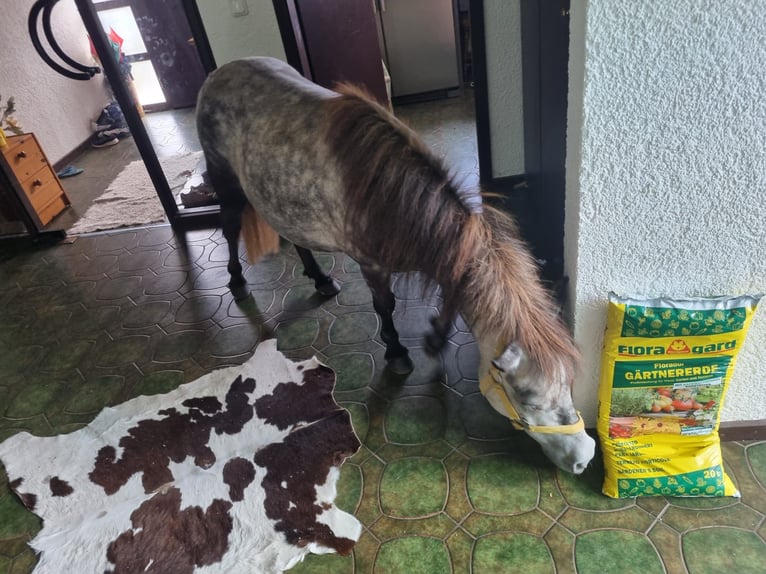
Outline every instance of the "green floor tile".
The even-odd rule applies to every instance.
[[[278,349],[283,350],[297,349],[310,346],[316,338],[319,330],[319,325],[317,319],[305,318],[283,322],[279,324],[275,332],[278,343]]]
[[[450,572],[450,563],[448,551],[443,541],[432,538],[419,537],[413,536],[389,541],[382,544],[376,559],[373,572],[377,574],[433,574]]]
[[[86,384],[81,386],[73,395],[71,399],[66,403],[66,411],[73,413],[96,413],[102,409],[106,405],[111,404],[113,400],[123,388],[124,382],[124,377],[107,375],[90,381]]]
[[[718,574],[725,573],[748,574],[762,574],[766,568],[766,544],[762,539],[752,532],[733,528],[714,527],[689,532],[683,536],[683,552],[690,574]]]
[[[338,304],[344,306],[371,305],[372,301],[372,294],[365,280],[358,280],[356,281],[348,281],[344,282],[341,290],[337,297]]]
[[[656,519],[653,515],[636,506],[610,512],[600,511],[586,511],[570,507],[558,518],[559,523],[576,533],[583,533],[593,529],[620,528],[641,532],[649,528]]]
[[[13,559],[13,563],[9,574],[25,574],[31,572],[34,568],[38,561],[38,557],[34,554],[32,550],[28,549]]]
[[[487,514],[479,512],[473,512],[461,525],[474,536],[479,537],[498,532],[505,531],[522,532],[542,536],[553,524],[553,520],[538,509],[526,512],[513,514]]]
[[[63,385],[54,381],[42,383],[18,388],[16,395],[12,400],[5,411],[5,416],[15,419],[23,419],[44,413],[48,408],[59,408],[68,393],[68,389]]]
[[[672,506],[663,514],[663,522],[681,532],[691,529],[712,526],[732,526],[746,528],[755,528],[763,518],[761,514],[740,502],[718,509],[710,509],[680,508]]]
[[[209,352],[215,356],[220,357],[231,357],[252,352],[257,345],[259,338],[258,328],[250,324],[244,324],[224,328],[215,335],[210,343]]]
[[[575,538],[573,534],[564,528],[558,525],[553,525],[544,536],[544,538],[553,557],[559,573],[575,573],[576,571],[574,560],[574,546]]]
[[[661,561],[654,547],[646,537],[639,533],[619,530],[601,530],[583,534],[578,537],[575,544],[575,555],[578,574],[601,574],[613,572],[623,574],[666,574]]]
[[[519,463],[506,455],[492,455],[472,459],[469,463],[467,477],[467,488],[470,499],[475,509],[481,512],[497,514],[509,514],[527,512],[536,506],[539,495],[539,484],[536,470],[525,465]]]
[[[354,574],[354,561],[353,556],[348,556],[344,557],[336,554],[329,554],[323,555],[309,554],[304,561],[298,564],[289,570],[290,574]]]
[[[373,312],[355,312],[337,317],[333,322],[329,330],[328,336],[331,343],[341,345],[347,345],[364,342],[372,339],[376,334],[378,327],[378,318]]]
[[[296,312],[307,311],[321,306],[324,298],[316,292],[313,283],[303,283],[294,286],[289,289],[284,298],[283,308],[287,311]]]
[[[35,515],[28,511],[22,504],[18,497],[12,492],[6,491],[0,498],[0,539],[14,538],[25,535],[33,535],[41,528],[42,524],[41,520]]]
[[[661,556],[667,572],[684,572],[685,568],[685,564],[681,550],[681,535],[674,530],[658,521],[651,529],[648,534],[649,538],[654,544]]]
[[[160,338],[154,351],[153,361],[164,363],[169,363],[182,361],[194,355],[202,345],[205,338],[205,332],[198,330],[188,330],[171,333]]]
[[[40,368],[45,371],[56,372],[63,372],[72,371],[78,367],[94,347],[93,341],[87,340],[68,340],[60,344],[51,344],[49,351],[42,360],[40,364]]]
[[[441,511],[447,498],[447,475],[443,464],[438,460],[423,458],[406,458],[389,462],[383,474],[380,485],[380,499],[383,512],[391,516],[412,518],[421,517]]]
[[[285,272],[285,258],[278,256],[269,256],[260,261],[256,265],[249,267],[244,271],[243,275],[250,284],[260,285],[272,283],[282,277]]]
[[[414,536],[427,537],[443,540],[450,533],[455,530],[457,523],[443,513],[439,513],[423,518],[393,518],[387,515],[381,516],[370,529],[377,538],[384,541],[388,540]]]
[[[499,533],[486,536],[477,540],[473,553],[472,568],[472,574],[495,574],[499,572],[509,571],[515,565],[526,574],[556,574],[556,569],[551,554],[544,540],[538,537],[527,534],[505,533]]]
[[[766,442],[761,442],[761,443],[750,445],[746,451],[746,456],[753,473],[760,483],[763,488],[766,489]]]
[[[340,402],[339,405],[348,410],[352,419],[352,426],[360,442],[364,443],[367,437],[369,425],[369,417],[366,405],[362,403]]]
[[[362,493],[362,471],[358,466],[347,461],[342,465],[339,479],[336,485],[337,495],[335,502],[338,508],[352,514],[354,513],[360,501]]]
[[[454,573],[461,572],[469,572],[471,567],[471,559],[474,540],[464,529],[458,528],[449,535],[446,540],[450,555],[452,565]]]
[[[580,476],[561,471],[556,471],[556,480],[562,493],[569,505],[586,510],[610,510],[629,507],[634,504],[633,499],[613,499],[602,494],[602,486],[604,478],[604,470],[600,459],[592,463]]]
[[[183,383],[185,379],[183,371],[171,370],[150,373],[142,377],[132,386],[131,390],[132,396],[145,395],[163,394],[173,390]]]
[[[430,397],[405,397],[392,403],[385,417],[385,429],[386,435],[391,442],[403,444],[416,444],[428,442],[442,437],[444,428],[442,403],[437,399]]]
[[[336,375],[335,391],[347,391],[359,389],[366,386],[371,382],[374,371],[374,362],[373,358],[369,353],[349,353],[334,356],[327,360],[327,365],[335,371]]]
[[[0,538],[0,556],[12,558],[23,552],[27,547],[27,543],[30,538],[26,535],[13,538],[8,538],[6,539]]]

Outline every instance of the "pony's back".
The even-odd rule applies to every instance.
[[[323,136],[322,104],[338,94],[309,82],[285,63],[271,58],[249,58],[228,63],[211,74],[200,91],[197,108],[198,133],[208,166],[216,191],[221,201],[246,201],[281,235],[296,244],[312,249],[329,251],[347,248],[342,241],[343,204],[340,177]]]

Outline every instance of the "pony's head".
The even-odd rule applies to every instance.
[[[499,349],[484,345],[481,359],[480,382],[481,391],[495,410],[512,421],[515,427],[526,432],[539,443],[547,457],[562,470],[576,474],[582,473],[595,454],[595,441],[585,432],[582,418],[573,405],[569,375],[563,365],[558,374],[546,375],[539,365],[517,344],[513,343]]]

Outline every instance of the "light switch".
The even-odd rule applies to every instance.
[[[249,12],[246,0],[229,0],[231,14],[236,17],[244,16],[248,14]]]

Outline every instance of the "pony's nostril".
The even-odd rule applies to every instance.
[[[581,463],[575,463],[573,467],[573,473],[576,474],[581,474],[587,467],[587,463],[583,463],[579,462]]]

